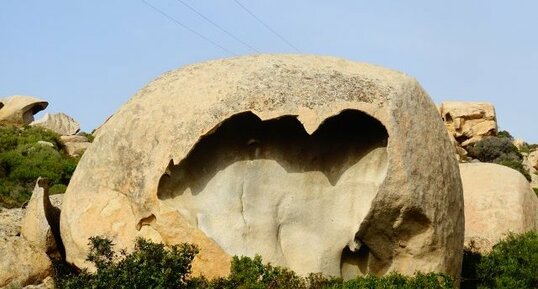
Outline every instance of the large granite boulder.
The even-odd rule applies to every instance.
[[[475,143],[488,136],[493,136],[497,134],[497,127],[495,110],[493,105],[488,103],[477,102],[451,101],[447,101],[440,104],[439,111],[449,132],[458,142],[461,147],[466,147]]]
[[[23,125],[30,124],[34,119],[34,115],[43,110],[48,106],[48,102],[33,97],[16,95],[0,99],[0,124],[4,124]]]
[[[43,127],[51,130],[59,134],[59,135],[63,135],[67,136],[74,135],[80,130],[80,124],[76,120],[69,116],[63,113],[51,114],[47,113],[40,119],[32,122],[31,125]]]
[[[521,233],[538,229],[538,198],[531,189],[527,180],[520,172],[505,166],[488,163],[468,163],[460,165],[461,176],[463,184],[465,207],[465,246],[470,249],[474,249],[482,253],[486,253],[490,251],[493,245],[503,238],[508,232]]]
[[[460,271],[464,232],[463,197],[458,167],[446,130],[434,104],[414,79],[402,73],[336,58],[311,56],[273,56],[264,55],[221,60],[189,66],[164,74],[141,90],[104,124],[79,164],[65,195],[61,221],[61,233],[69,261],[81,267],[87,267],[88,237],[98,235],[108,236],[120,247],[130,248],[135,238],[140,236],[170,244],[193,241],[202,249],[194,264],[194,271],[212,277],[228,274],[230,256],[261,254],[265,261],[288,267],[302,274],[317,272],[348,278],[367,273],[382,275],[392,271],[411,274],[417,271],[438,271],[457,276]]]

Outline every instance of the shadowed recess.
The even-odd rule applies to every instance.
[[[176,165],[171,162],[167,171],[160,180],[158,195],[159,199],[167,199],[172,198],[190,188],[193,195],[201,192],[216,173],[236,162],[247,160],[275,160],[289,173],[297,173],[315,171],[322,172],[333,186],[337,183],[341,175],[369,152],[376,148],[387,146],[388,133],[385,128],[379,121],[360,111],[354,110],[344,110],[339,114],[326,119],[313,134],[309,135],[295,116],[288,115],[264,121],[251,112],[237,114],[224,121],[209,134],[202,137],[192,149],[186,158]]]

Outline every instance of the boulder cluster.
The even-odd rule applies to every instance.
[[[86,136],[76,134],[80,132],[80,124],[74,119],[64,113],[55,113],[51,114],[47,113],[40,120],[34,120],[34,115],[46,109],[48,105],[47,101],[42,100],[29,96],[14,95],[6,98],[0,99],[0,125],[9,125],[22,126],[26,125],[35,126],[39,126],[53,131],[60,135],[62,141],[65,146],[66,152],[71,156],[76,157],[80,157],[89,146],[90,142]]]
[[[10,284],[28,285],[38,283],[51,274],[50,258],[65,260],[79,268],[93,269],[87,262],[88,238],[96,235],[108,237],[120,248],[130,250],[138,236],[169,245],[187,242],[196,244],[201,250],[193,265],[194,273],[211,278],[228,275],[231,256],[260,254],[266,262],[290,268],[300,274],[318,272],[347,279],[366,274],[441,272],[459,278],[464,247],[486,254],[507,232],[519,233],[538,229],[538,199],[526,178],[518,171],[496,164],[479,162],[468,155],[472,147],[484,139],[499,134],[493,105],[484,103],[446,102],[437,108],[415,80],[407,75],[375,66],[328,57],[263,55],[221,60],[189,66],[165,74],[143,88],[95,133],[96,138],[79,164],[61,203],[49,198],[45,180],[38,180],[31,199],[26,208],[0,211],[0,254],[7,257],[0,261],[0,287]],[[45,102],[31,98],[16,114],[7,101],[0,102],[0,120],[47,127],[60,133],[65,143],[79,144],[79,155],[84,152],[84,136],[77,135],[79,125],[64,114],[47,115],[41,120],[33,121],[33,114],[47,107]],[[523,160],[531,173],[538,171],[538,152],[529,151]]]

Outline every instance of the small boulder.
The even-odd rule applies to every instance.
[[[76,120],[69,116],[63,113],[50,114],[46,113],[43,118],[35,121],[30,125],[43,127],[52,130],[61,135],[73,135],[77,133],[80,129],[80,124]]]
[[[61,136],[61,139],[64,144],[66,152],[71,156],[74,157],[78,157],[82,156],[82,155],[91,144],[88,139],[84,136],[78,135],[72,135],[68,136]]]
[[[18,237],[13,237],[6,240],[0,239],[0,288],[11,286],[24,286],[39,283],[47,277],[52,275],[53,268],[51,262],[45,252],[39,250],[32,246],[26,239]]]
[[[487,253],[507,232],[521,233],[538,228],[538,198],[531,189],[528,182],[521,173],[505,166],[488,163],[468,163],[459,165],[463,185],[465,217],[465,244],[467,248],[474,247],[478,252]]]
[[[56,146],[52,143],[47,141],[38,141],[37,143],[38,145],[47,146],[53,148]]]
[[[48,106],[48,102],[29,96],[24,96],[17,95],[9,97],[0,100],[0,124],[4,124],[23,125],[29,124],[34,121],[34,115],[43,110]]]

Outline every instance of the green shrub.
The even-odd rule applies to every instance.
[[[53,184],[49,189],[49,195],[62,194],[66,192],[67,186],[63,184]]]
[[[491,289],[500,288],[508,289],[533,288],[538,288],[538,232],[534,231],[518,235],[511,234],[505,239],[496,244],[490,253],[482,257],[477,267],[477,273],[480,284],[479,288],[487,288]]]
[[[84,271],[78,273],[64,263],[55,262],[55,276],[57,288],[73,289],[126,288],[164,288],[239,289],[312,289],[332,288],[337,289],[366,288],[409,289],[426,289],[437,288],[442,289],[455,288],[452,280],[446,275],[433,273],[425,274],[418,273],[412,277],[408,277],[395,273],[383,277],[367,276],[345,281],[340,278],[328,278],[319,274],[311,274],[307,277],[300,277],[294,272],[288,269],[263,263],[260,255],[253,258],[243,257],[233,257],[231,265],[231,272],[229,276],[209,281],[203,277],[190,277],[191,269],[191,264],[198,251],[194,245],[183,244],[167,248],[161,244],[156,244],[143,239],[138,239],[134,250],[131,254],[123,250],[116,254],[113,249],[113,244],[110,240],[100,237],[91,237],[90,242],[90,251],[86,260],[96,265],[96,273]]]
[[[522,173],[530,182],[531,178],[530,175],[522,164],[523,157],[516,147],[512,144],[511,140],[507,138],[492,137],[488,137],[481,140],[468,149],[469,153],[469,156],[477,159],[483,162],[488,162],[503,165],[514,169]]]
[[[538,188],[534,187],[533,189],[536,195],[538,196]]]
[[[38,177],[48,178],[52,193],[63,193],[76,167],[78,160],[67,155],[62,149],[62,144],[57,134],[49,130],[38,127],[26,127],[22,128],[10,127],[0,127],[0,206],[9,207],[13,207],[20,206],[30,198],[33,188]],[[51,143],[53,147],[38,143],[38,141],[45,141]]]
[[[167,248],[162,244],[156,244],[143,239],[137,239],[133,253],[128,253],[122,249],[117,255],[113,250],[113,245],[110,240],[99,237],[91,237],[90,242],[90,251],[87,260],[94,264],[97,270],[94,274],[84,271],[78,274],[70,274],[64,275],[65,271],[56,270],[56,283],[59,288],[71,289],[128,288],[189,288],[188,278],[191,271],[191,263],[198,251],[195,246],[187,244],[178,245]]]
[[[40,141],[44,141],[49,142],[59,148],[63,147],[62,143],[58,134],[50,130],[36,126],[27,126],[20,128],[13,126],[0,126],[0,153],[5,151],[14,150],[17,146],[27,144],[34,144]]]
[[[497,137],[500,138],[506,138],[510,140],[513,140],[514,139],[512,135],[507,131],[506,130],[502,130],[497,133]]]

